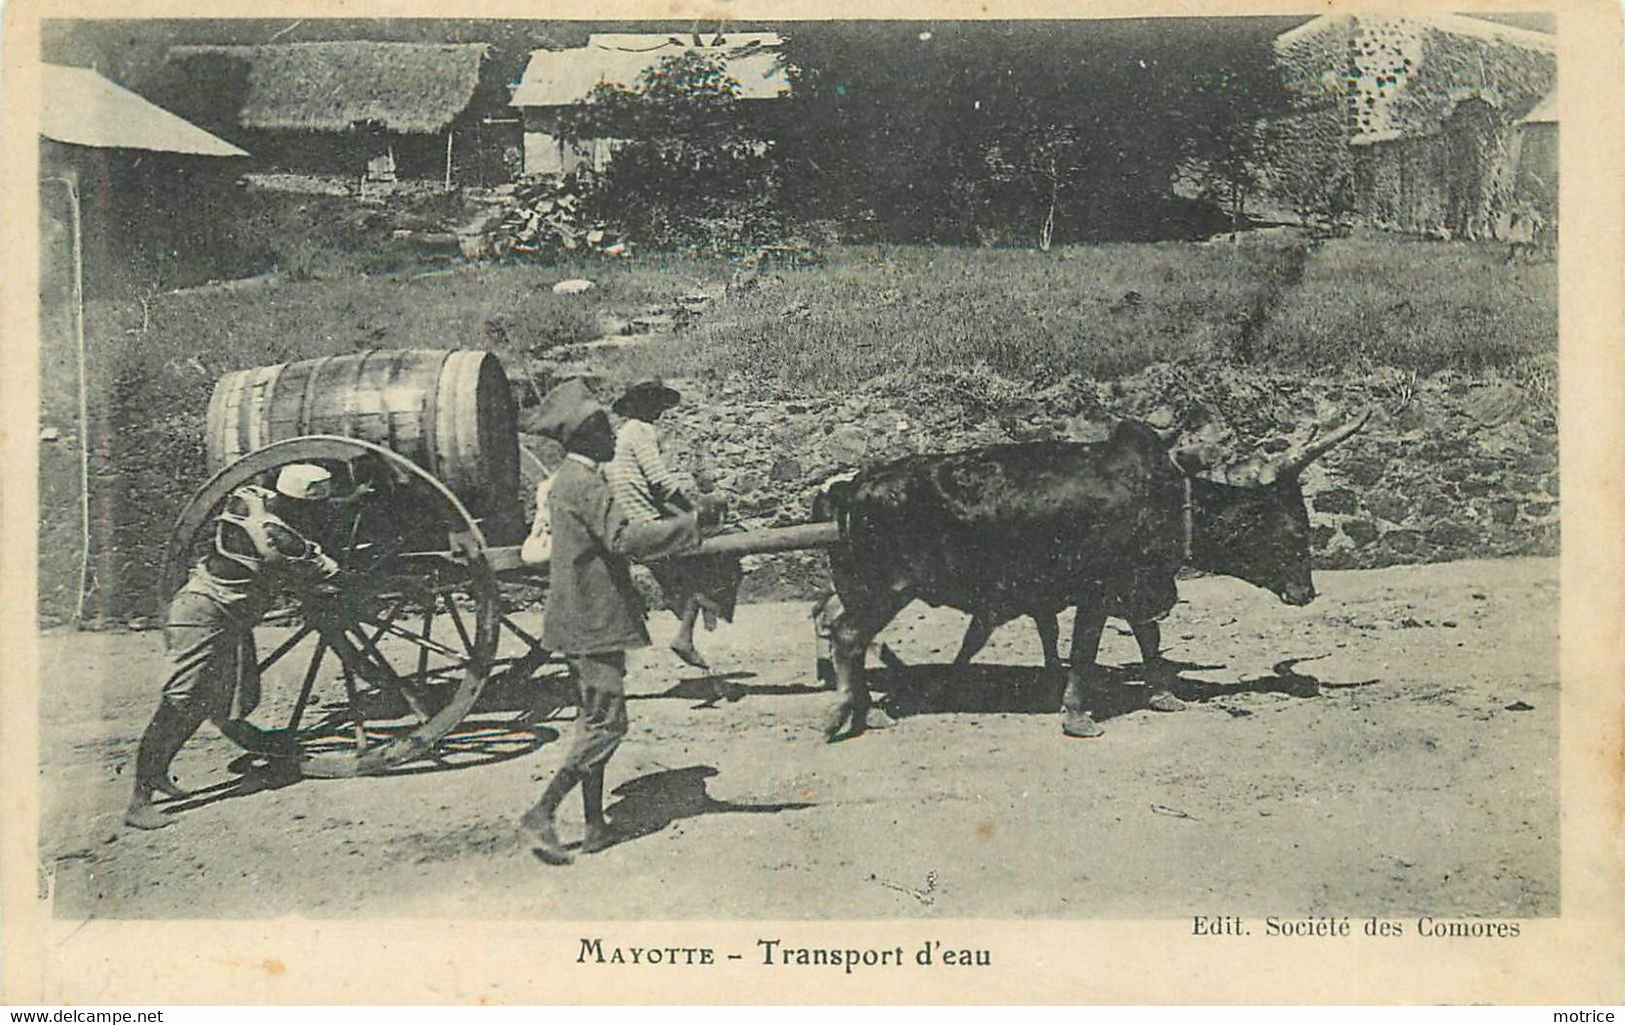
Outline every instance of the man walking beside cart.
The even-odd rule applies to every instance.
[[[547,506],[536,513],[549,519],[551,539],[548,598],[544,612],[541,645],[568,657],[577,678],[579,705],[575,734],[564,762],[521,822],[532,851],[544,862],[567,865],[573,859],[556,834],[555,815],[559,804],[580,784],[587,831],[581,848],[590,854],[609,846],[614,840],[602,808],[605,768],[628,728],[624,683],[627,650],[649,646],[644,607],[631,578],[628,558],[653,559],[693,552],[699,545],[699,519],[692,511],[651,521],[633,521],[617,504],[602,467],[615,455],[615,439],[606,410],[593,401],[584,383],[573,379],[546,395],[540,409],[540,431],[563,444],[567,455],[547,490]]]

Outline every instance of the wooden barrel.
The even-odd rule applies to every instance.
[[[440,480],[469,508],[493,543],[503,543],[524,536],[515,403],[505,373],[494,354],[473,350],[378,350],[248,369],[227,374],[216,383],[207,413],[206,450],[211,474],[251,451],[284,439],[306,435],[339,435],[373,442],[406,457]]]

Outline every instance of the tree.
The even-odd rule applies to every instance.
[[[602,83],[561,117],[560,135],[566,142],[582,148],[594,141],[608,141],[613,152],[595,200],[600,216],[643,242],[656,245],[722,245],[759,243],[776,234],[779,226],[775,206],[777,183],[770,140],[754,124],[739,96],[739,84],[727,74],[725,50],[696,49],[666,58],[644,72],[633,85]]]
[[[1227,210],[1233,233],[1245,222],[1247,198],[1262,186],[1266,177],[1270,142],[1266,125],[1286,112],[1286,94],[1279,86],[1268,49],[1261,42],[1239,47],[1233,52],[1222,55],[1214,65],[1192,74],[1172,114],[1179,141],[1182,177]]]
[[[1192,215],[1211,208],[1175,199],[1172,186],[1178,171],[1200,159],[1221,158],[1210,200],[1244,204],[1253,120],[1278,94],[1267,40],[1292,21],[1279,19],[1150,19],[1058,22],[812,24],[787,30],[785,50],[793,70],[795,116],[779,145],[796,210],[817,210],[840,216],[862,210],[887,238],[951,242],[984,239],[1035,240],[1040,246],[1067,238],[1166,237],[1195,230]]]

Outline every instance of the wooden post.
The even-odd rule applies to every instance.
[[[367,168],[366,122],[358,121],[352,125],[357,165],[357,197],[364,197],[366,190]]]
[[[453,153],[453,143],[454,127],[448,127],[446,149],[444,187],[449,193],[452,187]]]
[[[42,176],[41,181],[53,181],[63,186],[67,198],[72,240],[72,265],[71,296],[77,367],[77,417],[80,482],[80,512],[81,518],[79,575],[74,620],[82,628],[85,616],[85,605],[90,583],[90,560],[92,533],[90,487],[90,429],[88,419],[87,352],[84,318],[83,226],[79,170],[70,167],[60,175]]]

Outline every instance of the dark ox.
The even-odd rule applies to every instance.
[[[830,550],[831,572],[843,609],[830,625],[838,699],[825,725],[828,740],[866,729],[870,698],[864,675],[864,654],[872,638],[912,599],[959,608],[975,617],[956,664],[966,663],[996,626],[1019,615],[1033,616],[1050,650],[1056,613],[1068,605],[1077,608],[1062,707],[1064,732],[1075,737],[1101,733],[1086,710],[1100,636],[1109,615],[1129,621],[1154,691],[1150,707],[1172,711],[1180,705],[1169,689],[1175,675],[1160,655],[1159,621],[1178,600],[1174,574],[1183,566],[1239,578],[1277,594],[1286,604],[1305,605],[1315,597],[1309,560],[1310,527],[1298,476],[1306,465],[1362,426],[1370,414],[1252,471],[1246,483],[1200,477],[1204,461],[1186,449],[1171,454],[1164,439],[1147,424],[1127,420],[1100,443],[1046,442],[997,446],[951,454],[912,456],[869,468],[825,490],[814,512],[841,525],[845,544]]]

